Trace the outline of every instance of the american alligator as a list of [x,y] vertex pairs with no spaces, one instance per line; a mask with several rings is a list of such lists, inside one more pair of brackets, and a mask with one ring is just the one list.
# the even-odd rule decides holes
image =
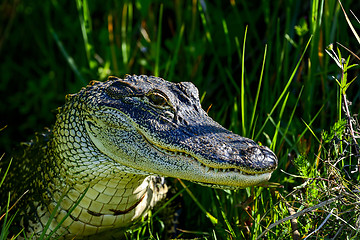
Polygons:
[[125,79],[110,76],[106,82],[93,81],[78,93],[67,95],[65,105],[58,109],[57,120],[52,130],[42,134],[37,134],[35,140],[26,144],[23,156],[14,160],[2,191],[1,205],[7,202],[7,190],[11,191],[11,198],[13,203],[24,191],[29,190],[17,205],[21,226],[25,228],[28,236],[33,234],[36,238],[40,236],[49,220],[50,224],[45,236],[54,230],[53,237],[84,239],[99,236],[103,239],[117,235],[118,230],[128,226],[143,216],[165,196],[167,187],[159,176],[163,176],[184,179],[211,187],[232,189],[252,186],[268,180],[277,165],[277,159],[273,152],[266,147],[260,146],[253,141],[235,134],[227,130],[210,118],[201,107],[197,89],[191,82],[172,83],[156,77],[126,75]]

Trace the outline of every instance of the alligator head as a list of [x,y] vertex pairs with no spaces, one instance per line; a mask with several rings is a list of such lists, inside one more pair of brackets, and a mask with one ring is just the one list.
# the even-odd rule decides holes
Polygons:
[[94,82],[86,88],[76,94],[89,114],[85,116],[85,128],[93,144],[104,154],[128,169],[134,169],[134,173],[147,175],[152,174],[183,179],[214,187],[225,188],[241,188],[255,185],[268,180],[277,166],[277,158],[269,148],[257,144],[252,140],[239,136],[224,128],[207,115],[201,107],[197,89],[191,82],[172,83],[156,77],[140,76],[128,76],[124,79],[110,76],[107,82]]

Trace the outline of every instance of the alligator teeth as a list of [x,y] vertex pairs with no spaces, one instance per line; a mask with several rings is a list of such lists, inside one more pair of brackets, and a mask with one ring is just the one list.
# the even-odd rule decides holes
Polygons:
[[240,170],[236,168],[213,168],[205,165],[201,163],[200,162],[200,167],[201,165],[204,169],[204,172],[207,173],[207,172],[222,173],[226,173],[231,172],[247,175],[255,175],[255,176],[258,174],[254,174],[243,172]]

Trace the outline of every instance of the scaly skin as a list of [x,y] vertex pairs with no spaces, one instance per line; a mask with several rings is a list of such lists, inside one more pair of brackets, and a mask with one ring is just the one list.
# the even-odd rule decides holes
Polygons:
[[[125,80],[110,76],[107,82],[92,82],[78,93],[67,96],[65,105],[60,109],[53,130],[43,135],[37,135],[36,140],[28,145],[23,156],[14,160],[13,166],[4,187],[20,194],[30,189],[18,206],[20,210],[21,226],[25,227],[28,235],[40,236],[56,205],[60,202],[46,234],[50,234],[75,204],[79,203],[52,236],[70,239],[76,235],[76,239],[99,238],[103,239],[120,236],[122,230],[144,215],[164,197],[167,191],[167,187],[159,176],[174,177],[196,182],[207,186],[232,189],[252,186],[268,180],[277,165],[277,158],[267,147],[259,146],[253,141],[230,132],[211,119],[201,107],[197,89],[191,82],[171,83],[160,78],[143,76],[126,76]],[[12,197],[16,199],[19,195],[14,193]],[[1,195],[2,203],[6,197]]]

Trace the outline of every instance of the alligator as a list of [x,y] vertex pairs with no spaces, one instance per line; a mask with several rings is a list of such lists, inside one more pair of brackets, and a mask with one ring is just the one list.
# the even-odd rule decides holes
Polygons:
[[110,76],[106,82],[92,81],[78,93],[67,95],[65,104],[58,109],[55,124],[52,129],[36,135],[33,141],[24,144],[24,153],[14,158],[2,189],[1,199],[2,204],[7,202],[9,191],[12,203],[22,195],[21,199],[16,205],[18,222],[18,226],[25,229],[25,235],[38,237],[42,236],[63,239],[99,239],[112,238],[142,217],[161,200],[165,198],[168,187],[162,177],[179,178],[215,188],[234,189],[253,186],[268,180],[277,166],[277,157],[269,148],[259,145],[252,140],[238,135],[226,129],[212,119],[201,107],[197,88],[190,82],[171,83],[159,77],[127,75],[124,79]]

